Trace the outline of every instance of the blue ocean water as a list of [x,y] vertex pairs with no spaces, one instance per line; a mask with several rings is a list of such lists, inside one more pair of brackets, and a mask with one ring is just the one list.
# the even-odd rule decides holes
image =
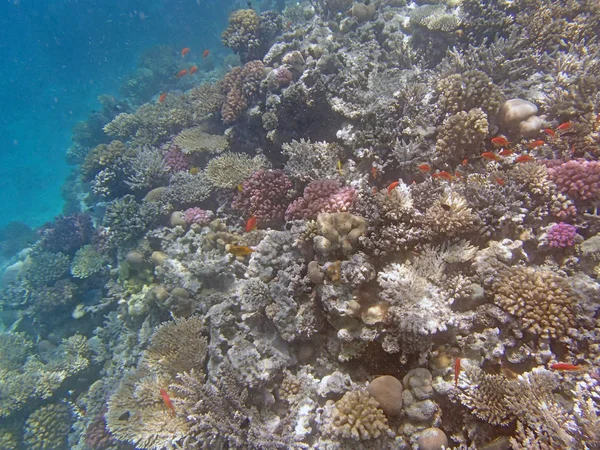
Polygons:
[[21,221],[36,227],[60,214],[64,206],[60,188],[71,171],[64,156],[71,143],[72,127],[89,116],[92,111],[100,108],[97,98],[100,94],[117,95],[123,77],[132,71],[140,54],[158,43],[178,49],[183,47],[221,49],[219,32],[227,22],[228,2],[193,0],[166,1],[154,0],[97,1],[83,0],[43,2],[14,0],[0,3],[0,99],[4,111],[0,117],[0,227],[12,221]]

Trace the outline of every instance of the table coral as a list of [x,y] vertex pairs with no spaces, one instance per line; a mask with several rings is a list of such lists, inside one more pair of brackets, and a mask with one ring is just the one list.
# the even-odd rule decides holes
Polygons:
[[300,141],[293,140],[282,145],[282,154],[288,157],[284,170],[293,177],[305,182],[319,179],[334,178],[338,176],[337,163],[340,157],[341,149],[337,144],[322,142],[312,142],[309,140],[300,139]]
[[174,143],[185,155],[204,152],[211,153],[219,153],[225,150],[228,146],[227,138],[223,135],[211,134],[206,132],[204,126],[196,126],[198,127],[188,128],[183,130],[174,138]]
[[207,165],[205,171],[206,178],[215,186],[221,188],[235,188],[247,178],[257,171],[271,165],[264,155],[257,155],[252,158],[248,155],[244,153],[239,153],[225,152],[225,153],[210,160]]
[[579,299],[572,290],[568,279],[561,277],[550,271],[531,267],[512,267],[500,272],[492,287],[495,303],[503,309],[516,317],[519,321],[524,330],[544,338],[560,338],[566,336],[571,328],[576,325],[575,314]]
[[283,222],[286,209],[289,203],[288,195],[292,187],[292,183],[282,170],[269,170],[261,169],[254,173],[242,183],[240,191],[232,203],[233,208],[243,212],[246,217],[255,216],[258,226],[263,228],[277,226]]

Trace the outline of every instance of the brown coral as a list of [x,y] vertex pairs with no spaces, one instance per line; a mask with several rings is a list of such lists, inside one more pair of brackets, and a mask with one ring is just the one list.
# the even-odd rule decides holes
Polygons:
[[223,32],[221,36],[223,45],[230,48],[241,57],[244,57],[260,46],[259,31],[260,23],[260,19],[256,12],[252,9],[241,9],[233,12],[229,17],[229,22],[228,26]]
[[126,158],[133,155],[133,152],[127,148],[127,146],[120,141],[116,140],[108,144],[101,144],[92,149],[86,156],[81,166],[81,172],[84,180],[89,181],[93,179],[95,175],[105,168],[113,168],[114,166],[119,164]]
[[472,228],[475,215],[468,206],[466,199],[456,192],[451,191],[447,191],[425,212],[424,219],[424,223],[428,231],[434,236],[441,234],[450,237],[454,237],[463,234]]
[[265,67],[261,60],[247,62],[243,67],[234,67],[231,71],[226,74],[221,83],[222,92],[226,95],[221,111],[223,121],[228,124],[232,123],[239,119],[251,100],[259,91],[261,81],[265,78]]
[[493,83],[491,79],[485,73],[478,70],[469,70],[462,73],[453,74],[438,81],[437,88],[440,93],[439,104],[444,111],[453,114],[462,111],[468,111],[474,108],[481,108],[488,116],[492,116],[496,115],[504,98],[501,89]]
[[578,303],[578,297],[573,293],[568,280],[549,271],[530,267],[511,267],[499,274],[492,287],[495,303],[503,309],[518,318],[524,330],[545,338],[559,338],[567,335],[570,328],[575,326],[575,309]]
[[331,422],[330,426],[333,434],[341,438],[350,439],[357,441],[376,439],[385,435],[389,430],[386,417],[378,402],[367,391],[349,391],[338,401],[334,405],[331,417]]
[[488,123],[487,116],[483,110],[479,108],[473,108],[467,112],[461,111],[445,119],[440,128],[436,145],[436,151],[442,155],[445,159],[456,160],[460,160],[467,157],[478,156],[484,147],[484,141],[488,133]]
[[477,417],[494,425],[505,425],[514,420],[506,398],[508,390],[508,381],[504,376],[485,373],[480,368],[469,368],[464,372],[468,382],[468,387],[460,392],[459,396],[461,403],[469,408]]

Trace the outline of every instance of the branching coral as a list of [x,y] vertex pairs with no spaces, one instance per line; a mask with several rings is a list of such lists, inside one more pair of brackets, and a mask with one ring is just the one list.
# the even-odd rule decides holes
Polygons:
[[442,235],[450,237],[458,236],[467,232],[472,228],[475,216],[464,197],[456,192],[449,189],[442,195],[441,195],[425,213],[423,220],[426,227],[433,236],[437,236]]
[[320,254],[326,256],[340,250],[345,257],[357,250],[358,244],[358,239],[365,234],[367,227],[367,223],[364,218],[347,213],[320,213],[317,217],[317,236],[314,237],[314,242],[315,250]]
[[147,202],[141,204],[137,203],[132,195],[128,195],[113,201],[108,205],[103,221],[103,226],[110,229],[111,240],[118,244],[130,244],[147,231],[149,225],[157,220],[160,213],[159,209],[155,204]]
[[83,279],[89,277],[94,274],[99,272],[105,268],[108,262],[106,257],[102,254],[92,245],[86,245],[77,251],[71,265],[70,271],[74,277]]
[[292,142],[283,144],[282,149],[282,153],[289,158],[285,165],[285,171],[293,177],[306,182],[318,179],[335,178],[338,176],[337,163],[340,157],[341,149],[338,145],[333,143],[319,142],[311,143],[313,142],[302,139],[299,141],[293,140]]
[[329,424],[329,432],[339,438],[357,441],[374,440],[386,436],[389,431],[385,414],[381,409],[378,402],[367,391],[350,391],[345,393],[341,399],[335,403],[331,412],[331,418]]
[[520,322],[523,329],[533,334],[546,338],[560,338],[568,335],[569,329],[576,325],[575,315],[579,300],[571,288],[568,280],[549,271],[530,267],[511,267],[502,271],[494,282],[492,287],[495,303],[503,309],[516,317]]
[[254,59],[261,59],[268,50],[268,46],[273,38],[281,30],[281,17],[277,14],[271,11],[264,12],[260,16],[252,9],[241,9],[233,12],[229,18],[229,25],[221,36],[223,45],[230,48],[239,55],[243,62]]
[[53,403],[39,408],[31,414],[25,423],[24,436],[24,441],[28,449],[35,450],[63,450],[67,449],[67,436],[70,428],[71,418],[71,413],[69,407],[63,403]]
[[39,251],[34,251],[29,257],[29,266],[25,278],[26,282],[33,288],[39,288],[52,285],[57,281],[65,276],[69,269],[70,263],[69,257],[61,253],[54,253]]
[[488,133],[488,124],[487,115],[479,108],[474,108],[467,112],[461,111],[445,119],[441,126],[436,144],[436,149],[445,159],[456,161],[466,158],[479,155],[484,147],[484,140]]
[[106,169],[113,170],[126,163],[132,155],[132,151],[122,142],[115,140],[108,144],[101,144],[93,148],[86,156],[80,167],[81,172],[84,180],[88,181],[93,179],[101,170]]
[[205,173],[208,180],[215,186],[221,188],[234,188],[253,173],[270,165],[269,161],[262,155],[257,155],[252,158],[248,154],[227,152],[210,160],[206,166]]
[[261,169],[253,174],[246,180],[242,183],[241,190],[237,195],[232,204],[232,207],[243,212],[248,216],[254,216],[257,220],[257,225],[261,227],[276,226],[282,223],[284,219],[284,215],[289,202],[288,198],[289,192],[292,188],[292,183],[282,170],[267,170]]
[[41,239],[38,245],[42,249],[51,252],[62,252],[71,256],[77,250],[90,241],[93,231],[91,219],[89,215],[85,214],[72,214],[67,216],[60,216],[55,219],[54,222],[45,224],[40,231]]
[[548,168],[549,177],[557,184],[560,191],[570,196],[575,200],[584,201],[597,201],[600,197],[600,161],[573,160]]
[[163,154],[160,149],[151,147],[146,147],[137,152],[131,161],[130,166],[130,175],[125,183],[134,191],[139,192],[146,192],[157,187],[166,185],[169,178],[169,168],[166,164],[163,158]]
[[226,124],[230,124],[238,120],[247,107],[254,96],[258,93],[261,81],[265,78],[266,74],[264,65],[261,60],[247,62],[243,67],[234,67],[231,71],[226,74],[221,83],[222,92],[226,95],[222,107],[221,112],[223,120]]
[[487,373],[476,367],[472,367],[464,371],[467,382],[467,389],[461,390],[459,396],[461,403],[469,408],[476,416],[485,421],[494,425],[506,425],[515,419],[507,400],[509,382],[503,375],[495,375]]
[[342,188],[338,181],[325,179],[312,181],[304,190],[303,196],[296,200],[288,206],[285,214],[286,220],[303,219],[315,219],[320,212],[343,212],[348,211],[356,197],[357,193],[353,188],[347,186]]
[[203,125],[191,128],[185,129],[178,134],[174,140],[175,145],[185,154],[206,152],[211,153],[220,153],[228,147],[228,142],[226,137],[222,135],[210,134],[204,131]]
[[196,206],[204,200],[208,198],[213,188],[211,181],[206,176],[203,172],[192,174],[188,172],[181,171],[174,174],[171,178],[170,184],[164,195],[167,201],[178,207],[192,207]]

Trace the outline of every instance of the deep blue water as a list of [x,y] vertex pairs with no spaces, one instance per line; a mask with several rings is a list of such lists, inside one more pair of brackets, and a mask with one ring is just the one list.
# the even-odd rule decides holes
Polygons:
[[71,143],[71,130],[74,124],[87,118],[91,111],[100,107],[96,98],[101,94],[117,95],[122,78],[134,70],[137,58],[145,50],[157,44],[165,44],[177,49],[187,46],[200,51],[205,48],[223,52],[220,42],[220,32],[225,26],[232,1],[221,0],[54,0],[4,0],[0,5],[0,101],[3,110],[0,116],[0,227],[15,219],[36,227],[62,212],[61,186],[71,170],[65,160],[65,153]]

